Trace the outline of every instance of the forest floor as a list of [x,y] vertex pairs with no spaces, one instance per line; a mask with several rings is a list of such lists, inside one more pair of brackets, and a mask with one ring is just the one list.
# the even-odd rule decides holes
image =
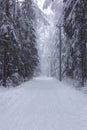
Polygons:
[[7,89],[0,87],[0,130],[87,130],[87,95],[85,94],[81,91],[77,90],[70,85],[69,84],[68,86],[66,82],[61,83],[55,79],[51,78],[43,77],[38,77],[28,82],[24,83],[18,87],[14,88],[7,88]]

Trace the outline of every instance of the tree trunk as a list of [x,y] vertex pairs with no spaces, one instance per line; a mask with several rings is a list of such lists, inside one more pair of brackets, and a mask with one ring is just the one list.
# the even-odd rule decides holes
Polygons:
[[6,16],[9,17],[9,0],[6,0]]
[[[3,86],[6,87],[6,83],[7,75],[7,46],[5,46],[4,49],[4,54],[3,67]],[[6,42],[6,44],[7,44],[7,43]]]

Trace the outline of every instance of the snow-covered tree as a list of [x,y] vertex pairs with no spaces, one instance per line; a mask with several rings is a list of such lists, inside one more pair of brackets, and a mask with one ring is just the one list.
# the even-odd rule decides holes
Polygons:
[[9,0],[4,0],[6,1],[0,1],[1,2],[0,7],[1,11],[0,9],[0,17],[1,15],[2,19],[0,19],[0,38],[1,38],[0,40],[2,44],[1,45],[2,54],[0,55],[2,58],[1,63],[2,63],[1,65],[2,71],[1,75],[2,73],[1,78],[2,76],[3,85],[6,86],[6,80],[16,69],[16,65],[15,68],[13,62],[16,62],[17,55],[16,54],[16,42],[17,44],[16,38],[14,26],[13,20],[14,20],[12,16],[13,12],[9,10],[13,7],[12,6],[13,1]]
[[36,41],[35,26],[34,27],[35,19],[35,14],[32,5],[32,1],[25,0],[21,5],[19,1],[10,0],[6,0],[4,1],[0,1],[1,2],[0,7],[0,40],[1,42],[0,47],[1,45],[0,52],[2,52],[0,55],[0,72],[1,70],[0,78],[2,81],[4,86],[5,86],[11,81],[15,84],[19,84],[20,80],[19,77],[22,78],[29,78],[33,76],[34,75],[34,71],[36,68],[38,64],[38,57],[36,45]]
[[87,12],[86,8],[87,4],[87,1],[85,0],[84,1],[82,0],[75,1],[71,0],[64,0],[64,26],[66,34],[67,42],[66,40],[67,57],[67,75],[72,77],[73,78],[77,80],[80,80],[82,85],[84,85],[84,83],[87,78],[87,46],[86,48],[87,40],[87,30],[86,28],[87,24],[86,20],[87,22],[87,18],[86,16]]

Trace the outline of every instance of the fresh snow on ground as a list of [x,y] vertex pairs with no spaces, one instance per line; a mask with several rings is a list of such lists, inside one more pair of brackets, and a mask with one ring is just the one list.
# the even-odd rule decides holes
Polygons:
[[0,130],[87,130],[87,95],[83,93],[80,91],[76,90],[72,87],[66,83],[61,83],[55,79],[44,77],[39,77],[27,82],[16,88],[9,88],[5,89],[1,87],[0,90]]

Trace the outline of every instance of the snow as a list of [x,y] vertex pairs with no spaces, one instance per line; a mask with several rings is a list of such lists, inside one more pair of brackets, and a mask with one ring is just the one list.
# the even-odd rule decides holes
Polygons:
[[48,77],[42,77],[44,76],[36,78],[28,82],[23,83],[22,85],[16,88],[8,88],[6,89],[2,87],[0,87],[0,130],[87,130],[87,95],[83,93],[80,91],[76,90],[70,85],[65,82],[60,83],[58,80]]
[[37,0],[37,3],[40,9],[43,10],[43,4],[45,0]]

